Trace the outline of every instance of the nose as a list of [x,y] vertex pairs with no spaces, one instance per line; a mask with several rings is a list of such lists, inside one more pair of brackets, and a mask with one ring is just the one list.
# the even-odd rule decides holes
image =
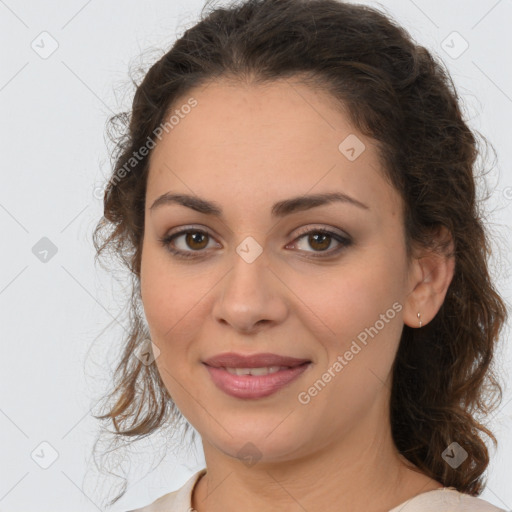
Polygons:
[[269,265],[263,253],[256,260],[250,263],[237,255],[235,256],[233,267],[219,284],[218,293],[213,306],[213,314],[216,321],[229,326],[240,332],[247,333],[253,333],[265,328],[282,323],[286,318],[289,312],[286,295],[287,288],[277,276],[275,272]]

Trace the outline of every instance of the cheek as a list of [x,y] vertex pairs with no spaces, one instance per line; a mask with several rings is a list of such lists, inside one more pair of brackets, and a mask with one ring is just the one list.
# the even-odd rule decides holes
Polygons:
[[316,372],[301,390],[313,397],[312,403],[321,410],[326,423],[340,428],[340,417],[345,418],[346,428],[358,423],[382,392],[391,371],[403,326],[399,291],[389,266],[383,266],[382,260],[371,265],[352,265],[349,273],[346,269],[312,281],[304,282],[302,293],[308,307],[303,309],[301,316],[309,319],[308,328],[325,351]]
[[211,291],[218,279],[213,272],[199,274],[195,266],[176,265],[161,255],[148,250],[144,255],[141,267],[141,293],[144,310],[153,343],[159,348],[160,354],[156,362],[167,388],[177,392],[175,378],[182,381],[191,365],[196,364],[199,356],[194,340],[201,339],[201,330],[211,304]]
[[162,350],[166,350],[170,344],[179,345],[183,340],[183,334],[190,333],[196,323],[194,319],[200,310],[201,290],[193,287],[190,281],[184,281],[180,279],[171,279],[154,273],[154,279],[147,275],[143,287],[141,284],[141,292],[146,316],[154,341]]
[[316,317],[323,322],[324,327],[343,337],[352,336],[356,333],[352,329],[360,330],[370,326],[400,298],[400,290],[397,284],[401,281],[394,276],[393,265],[385,265],[381,262],[374,261],[363,264],[342,266],[338,269],[329,271],[315,277],[305,276],[296,281],[294,288],[296,294],[310,310],[309,316]]
[[194,276],[192,265],[188,269],[184,266],[179,267],[172,262],[171,257],[163,248],[148,243],[143,249],[141,264],[141,295],[145,313],[152,335],[159,345],[168,337],[172,335],[180,326],[180,320],[186,317],[188,313],[193,313],[194,305],[198,303],[201,297],[201,285]]
[[168,392],[181,410],[187,410],[187,404],[190,399],[190,376],[188,375],[193,358],[190,348],[193,340],[197,338],[197,331],[202,324],[198,316],[204,314],[204,307],[200,299],[205,293],[199,283],[195,283],[193,277],[179,273],[167,266],[151,265],[148,257],[143,273],[141,270],[141,294],[145,313],[149,328],[152,341],[159,349],[159,354],[155,361],[160,376]]
[[[385,380],[393,363],[403,327],[400,289],[399,262],[381,253],[363,261],[354,262],[311,278],[302,278],[293,289],[303,300],[300,315],[303,323],[312,334],[323,346],[326,356],[321,358],[322,365],[319,371],[326,371],[330,368],[337,376],[343,373],[344,377],[334,379],[339,382],[343,379],[345,388],[351,389],[379,379]],[[337,372],[331,367],[340,355],[343,359],[343,370]]]

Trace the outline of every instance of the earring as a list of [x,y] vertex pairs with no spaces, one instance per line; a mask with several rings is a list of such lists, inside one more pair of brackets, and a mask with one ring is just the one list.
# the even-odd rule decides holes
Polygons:
[[417,316],[419,320],[419,326],[421,329],[422,325],[422,322],[420,318],[420,316],[421,316],[419,312],[418,311]]

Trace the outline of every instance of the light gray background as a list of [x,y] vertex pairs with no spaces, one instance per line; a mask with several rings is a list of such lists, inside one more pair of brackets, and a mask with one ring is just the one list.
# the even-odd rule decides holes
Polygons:
[[[90,457],[98,423],[89,414],[108,382],[108,372],[115,364],[122,327],[117,324],[102,336],[100,331],[121,314],[128,288],[117,282],[94,264],[91,232],[102,215],[102,188],[109,173],[109,156],[104,138],[106,117],[130,105],[133,90],[129,87],[128,68],[140,60],[146,68],[195,20],[204,2],[198,1],[83,0],[39,2],[19,0],[0,0],[1,65],[0,70],[1,145],[0,225],[2,236],[0,279],[0,303],[2,335],[0,414],[0,511],[100,511],[103,493],[118,482],[97,473]],[[503,295],[510,304],[511,288],[510,228],[512,207],[512,151],[510,123],[512,112],[511,30],[512,4],[511,0],[394,0],[383,2],[389,12],[410,31],[416,40],[443,57],[463,98],[471,126],[482,132],[496,147],[499,161],[487,176],[493,195],[487,206],[488,221],[496,241],[492,272]],[[162,446],[154,440],[139,450],[149,457],[132,457],[133,478],[126,495],[112,510],[130,510],[181,486],[204,462],[200,444],[195,452],[171,453],[156,470],[144,476],[158,458],[150,458]],[[492,421],[500,445],[488,473],[488,486],[482,497],[507,510],[512,509],[512,396],[509,382],[501,409]],[[43,263],[32,250],[46,236],[58,251]],[[510,375],[512,352],[509,343],[497,358],[503,369]],[[40,443],[48,442],[59,457],[45,470],[35,460],[50,462],[52,449]],[[470,45],[465,52],[454,58],[463,42],[454,30]],[[59,47],[45,59],[40,54],[51,49],[52,39]],[[452,46],[452,57],[445,51],[446,45]],[[508,339],[508,326],[502,337]]]

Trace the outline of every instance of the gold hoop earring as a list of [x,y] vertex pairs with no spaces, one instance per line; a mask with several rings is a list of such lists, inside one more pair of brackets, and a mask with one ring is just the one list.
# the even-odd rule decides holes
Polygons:
[[420,316],[421,316],[419,312],[418,311],[417,316],[419,320],[419,328],[423,327],[422,326],[422,322],[420,318]]

